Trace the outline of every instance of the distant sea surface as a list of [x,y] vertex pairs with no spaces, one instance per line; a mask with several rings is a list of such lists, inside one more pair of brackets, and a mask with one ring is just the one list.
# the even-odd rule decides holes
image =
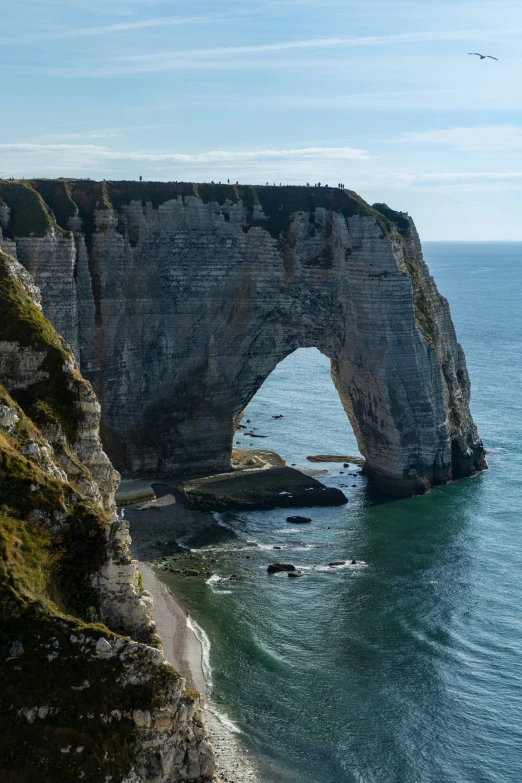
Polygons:
[[[488,453],[489,470],[475,478],[455,482],[416,499],[376,501],[362,476],[348,475],[342,464],[329,464],[325,483],[343,488],[350,501],[344,507],[309,511],[314,523],[302,527],[287,525],[285,510],[216,515],[219,533],[212,540],[187,543],[202,545],[217,574],[235,572],[241,579],[230,583],[214,578],[207,583],[172,577],[172,587],[210,638],[215,701],[240,730],[251,753],[261,761],[264,782],[299,783],[520,783],[522,779],[522,367],[522,243],[461,243],[424,243],[425,256],[441,293],[448,297],[458,337],[465,351],[472,384],[472,412]],[[307,454],[357,454],[355,439],[330,378],[328,360],[313,348],[295,352],[277,367],[246,410],[245,417],[267,439],[250,439],[241,431],[236,439],[241,447],[273,449],[299,467],[312,467]],[[266,575],[266,565],[275,560],[290,561],[307,572],[302,579]],[[333,569],[327,563],[354,558],[364,563]]]

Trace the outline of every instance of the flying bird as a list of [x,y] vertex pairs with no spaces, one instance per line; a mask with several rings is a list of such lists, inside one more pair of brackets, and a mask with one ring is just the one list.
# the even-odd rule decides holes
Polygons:
[[470,55],[475,55],[479,56],[481,60],[488,58],[493,59],[498,61],[498,58],[494,57],[490,55],[483,55],[479,53],[467,53]]

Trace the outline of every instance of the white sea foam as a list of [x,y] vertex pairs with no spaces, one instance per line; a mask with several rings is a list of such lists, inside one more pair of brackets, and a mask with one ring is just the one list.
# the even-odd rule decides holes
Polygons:
[[356,564],[352,564],[348,559],[343,565],[331,566],[327,564],[319,564],[303,565],[295,566],[300,570],[305,571],[328,572],[333,572],[343,570],[359,570],[367,567],[367,563],[358,560]]
[[213,574],[210,578],[206,580],[206,584],[210,586],[211,590],[216,594],[223,595],[227,595],[232,594],[233,590],[221,589],[216,589],[216,587],[219,583],[226,582],[230,582],[229,578],[225,577],[221,577],[217,574]]
[[[277,544],[265,544],[257,543],[252,546],[242,547],[240,552],[247,551],[254,551],[258,550],[265,551],[272,551]],[[287,544],[280,547],[282,549],[291,549],[296,551],[300,550],[304,551],[306,550],[313,549],[315,545],[309,544],[302,545],[298,544],[295,545],[291,544]]]
[[207,705],[208,712],[212,714],[221,724],[225,728],[230,732],[236,734],[241,734],[242,732],[240,728],[235,724],[225,715],[218,710],[213,706]]
[[211,644],[208,636],[204,630],[198,623],[189,616],[187,616],[187,625],[197,638],[201,646],[202,654],[202,665],[203,673],[209,696],[209,700],[207,703],[207,710],[230,732],[236,734],[242,733],[240,728],[221,712],[211,703],[210,696],[213,687],[212,672],[210,661],[210,654]]
[[210,662],[210,640],[206,633],[198,624],[198,623],[189,616],[187,616],[187,625],[194,634],[201,645],[202,653],[202,667],[205,680],[210,693],[212,687],[212,672]]

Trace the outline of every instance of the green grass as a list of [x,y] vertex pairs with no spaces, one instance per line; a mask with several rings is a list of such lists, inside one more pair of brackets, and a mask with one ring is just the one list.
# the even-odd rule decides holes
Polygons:
[[410,223],[408,217],[405,213],[393,210],[384,203],[375,203],[372,208],[382,215],[389,221],[397,226],[397,229],[402,236],[407,236],[410,232]]
[[46,235],[52,227],[61,232],[65,233],[63,228],[56,221],[46,202],[29,181],[0,181],[0,198],[11,209],[9,224],[4,230],[4,234],[10,238],[31,236],[42,237]]
[[[49,376],[25,390],[18,390],[12,394],[30,418],[38,425],[59,425],[70,440],[75,440],[82,415],[76,404],[78,392],[71,388],[71,372],[63,370],[65,363],[69,361],[69,353],[63,348],[61,340],[51,324],[31,300],[22,285],[7,275],[7,257],[0,252],[0,300],[2,304],[0,311],[0,333],[2,340],[16,342],[22,347],[31,349],[45,354],[40,370]],[[80,377],[77,371],[73,371],[79,381]]]
[[52,214],[57,224],[65,230],[68,226],[69,218],[74,216],[78,213],[78,209],[71,196],[69,180],[35,180],[31,183],[44,200]]
[[[0,588],[11,589],[16,600],[41,600],[48,594],[37,590],[29,591],[27,575],[32,564],[38,567],[33,582],[38,583],[42,564],[52,563],[52,570],[48,569],[48,586],[52,584],[52,595],[59,600],[60,605],[87,619],[89,607],[98,605],[98,598],[91,585],[91,575],[97,571],[106,559],[105,512],[80,497],[70,484],[52,478],[34,462],[19,452],[28,435],[34,440],[44,442],[42,437],[28,421],[21,410],[17,408],[20,420],[12,433],[0,433],[0,509],[4,511],[0,526],[3,537],[0,578]],[[33,533],[33,544],[38,556],[27,561],[20,560],[18,542],[23,539],[27,543],[29,531]],[[18,407],[5,390],[0,386],[0,401],[10,407]],[[63,518],[51,536],[48,531],[57,511]],[[25,576],[19,579],[18,562],[23,564]],[[28,523],[34,513],[40,522]]]

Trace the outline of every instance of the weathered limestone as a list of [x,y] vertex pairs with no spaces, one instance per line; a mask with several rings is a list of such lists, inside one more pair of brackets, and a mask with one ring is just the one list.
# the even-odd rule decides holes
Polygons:
[[[62,427],[47,420],[39,425],[44,438],[40,443],[30,438],[21,446],[21,452],[35,461],[48,475],[70,483],[82,494],[96,504],[102,506],[109,515],[106,522],[107,560],[92,580],[98,594],[100,605],[100,618],[112,628],[143,638],[149,638],[155,631],[152,603],[148,600],[139,584],[138,562],[132,559],[127,520],[116,518],[114,494],[120,478],[102,448],[99,430],[101,409],[91,385],[82,378],[72,355],[68,352],[64,365],[69,387],[73,392],[73,406],[77,408],[79,424],[73,436],[67,436]],[[13,341],[0,341],[0,383],[11,393],[29,389],[48,378],[49,373],[41,369],[47,355],[46,351],[37,351]],[[40,297],[31,277],[15,259],[2,254],[1,259],[4,268],[13,279],[22,283],[38,308]],[[15,410],[0,405],[0,427],[9,428],[17,415]]]
[[[72,407],[77,410],[70,410],[70,419],[76,418],[79,424],[72,435],[67,436],[60,425],[48,419],[39,426],[48,443],[44,448],[61,467],[63,477],[74,485],[88,498],[109,512],[115,512],[114,493],[119,483],[119,474],[115,471],[102,446],[99,431],[101,409],[91,385],[82,378],[73,356],[64,344],[65,350],[62,370],[66,379],[65,384],[71,393]],[[0,340],[0,382],[10,394],[29,390],[49,378],[49,370],[43,369],[48,351],[38,350],[14,340]],[[1,261],[4,272],[15,281],[21,283],[37,308],[41,309],[41,298],[32,278],[14,258],[1,254]]]
[[[99,434],[100,406],[90,384],[81,377],[72,355],[68,353],[64,365],[68,386],[73,392],[73,406],[77,408],[78,424],[73,437],[66,435],[61,426],[48,421],[40,423],[40,431],[44,437],[39,441],[29,437],[21,446],[21,453],[35,461],[43,471],[54,478],[69,482],[83,495],[104,508],[109,514],[106,524],[107,561],[92,579],[100,600],[100,618],[114,628],[147,639],[155,629],[151,603],[144,599],[139,583],[137,561],[132,559],[129,547],[128,523],[115,517],[114,493],[119,483],[119,476],[103,450]],[[13,341],[0,341],[0,383],[11,393],[26,391],[48,378],[49,373],[41,369],[47,355],[46,351],[37,351]],[[13,258],[1,255],[2,266],[12,279],[22,283],[37,306],[40,300],[31,277]],[[10,428],[17,420],[16,411],[6,406],[0,406],[0,427]],[[71,420],[75,413],[71,409]]]
[[[68,183],[67,188],[77,213],[67,218],[74,235],[59,236],[51,224],[43,237],[13,238],[21,261],[43,284],[43,310],[76,349],[82,372],[91,381],[101,401],[103,442],[116,466],[127,474],[181,472],[229,468],[235,420],[277,363],[299,347],[315,346],[332,360],[332,376],[372,476],[385,491],[405,496],[485,467],[483,448],[469,411],[469,381],[462,349],[458,345],[446,300],[440,296],[424,262],[418,237],[411,219],[382,205],[371,208],[350,192],[300,188],[233,188],[160,183]],[[43,193],[50,184],[35,180],[34,187]]]
[[[6,556],[1,575],[3,638],[0,645],[1,690],[0,713],[4,752],[0,761],[0,772],[8,770],[16,777],[31,779],[35,768],[44,767],[50,780],[68,777],[135,783],[212,783],[216,765],[204,718],[203,697],[187,688],[185,680],[166,661],[155,632],[152,596],[142,588],[136,561],[131,558],[127,522],[115,516],[114,491],[120,478],[102,449],[99,433],[100,408],[90,384],[81,377],[73,357],[38,310],[39,297],[31,277],[15,259],[0,253],[0,279],[4,312],[0,327],[0,350],[0,440],[2,484],[2,543]],[[71,560],[50,559],[42,547],[39,567],[61,574],[68,567],[78,578],[56,584],[88,586],[86,593],[96,606],[82,603],[82,621],[73,616],[66,591],[56,593],[51,576],[30,580],[35,555],[24,536],[27,531],[35,548],[43,529],[60,551],[73,547]],[[23,534],[12,543],[8,535],[17,522]],[[89,563],[78,562],[78,554],[87,548]],[[56,416],[64,399],[69,402],[63,418]],[[25,571],[18,566],[26,549],[29,553]],[[96,518],[96,526],[82,528],[89,515]],[[66,606],[66,613],[49,600],[50,595]],[[89,763],[91,754],[96,758],[95,777]],[[108,630],[84,620],[103,621]],[[78,745],[77,737],[88,738],[88,744]],[[74,544],[68,533],[77,530]],[[19,736],[27,737],[21,750]]]

